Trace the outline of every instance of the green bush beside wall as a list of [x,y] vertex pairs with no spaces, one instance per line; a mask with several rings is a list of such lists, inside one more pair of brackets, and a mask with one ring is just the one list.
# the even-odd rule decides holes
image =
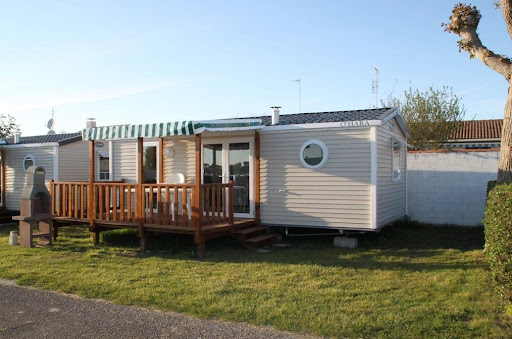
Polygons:
[[501,184],[496,186],[489,192],[484,222],[487,254],[493,278],[497,283],[501,293],[508,302],[512,302],[512,184]]

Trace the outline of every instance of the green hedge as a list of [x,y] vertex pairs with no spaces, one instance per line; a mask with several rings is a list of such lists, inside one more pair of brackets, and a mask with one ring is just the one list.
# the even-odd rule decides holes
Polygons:
[[486,246],[487,254],[493,278],[497,283],[501,293],[508,302],[512,302],[512,184],[498,184],[489,193],[484,221],[485,228]]

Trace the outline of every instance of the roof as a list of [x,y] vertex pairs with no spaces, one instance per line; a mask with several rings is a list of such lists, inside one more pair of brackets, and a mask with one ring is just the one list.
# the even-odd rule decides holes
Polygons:
[[477,120],[461,121],[458,125],[455,134],[452,138],[452,140],[456,140],[495,139],[501,139],[501,132],[503,123],[503,119],[492,119],[490,120]]
[[14,142],[13,137],[7,138],[3,140],[5,141],[4,145],[13,145],[26,144],[24,145],[33,144],[38,144],[57,143],[60,145],[64,145],[73,142],[81,140],[81,135],[80,131],[75,133],[71,133],[48,135],[42,135],[34,136],[20,137],[20,142],[16,144]]
[[[352,110],[342,111],[319,112],[309,113],[280,114],[278,125],[305,124],[350,121],[373,120],[383,120],[396,109],[394,108],[379,108],[375,109]],[[253,117],[251,118],[261,119],[265,125],[270,126],[271,124],[271,115],[265,116]]]

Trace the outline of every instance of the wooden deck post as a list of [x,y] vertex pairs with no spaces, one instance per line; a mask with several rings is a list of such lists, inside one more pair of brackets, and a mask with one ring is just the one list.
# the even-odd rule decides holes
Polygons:
[[138,235],[140,239],[141,250],[143,253],[146,249],[147,243],[147,238],[144,232],[144,220],[145,206],[142,206],[144,191],[142,186],[144,182],[144,170],[143,166],[144,162],[144,151],[143,138],[138,137],[137,142],[137,186],[138,190],[136,196],[136,207],[138,227]]
[[159,161],[158,181],[156,182],[160,183],[164,183],[164,140],[161,136],[161,138],[159,138],[159,155],[158,153]]
[[90,139],[89,144],[89,183],[87,193],[87,208],[89,223],[89,229],[92,234],[94,244],[99,244],[99,230],[95,226],[95,214],[96,210],[94,204],[95,200],[94,197],[95,189],[94,191],[95,174],[95,141]]
[[201,188],[202,170],[202,143],[201,134],[195,134],[195,184],[193,198],[193,205],[192,209],[195,228],[195,241],[198,246],[198,255],[201,260],[204,256],[205,244],[205,240],[203,239],[201,227],[202,227],[202,192]]
[[6,166],[5,161],[6,161],[5,154],[5,149],[2,148],[0,151],[1,161],[1,197],[2,207],[6,208],[6,169],[5,171]]
[[260,132],[256,130],[255,134],[254,155],[254,186],[255,218],[257,223],[259,223],[261,219],[260,216]]

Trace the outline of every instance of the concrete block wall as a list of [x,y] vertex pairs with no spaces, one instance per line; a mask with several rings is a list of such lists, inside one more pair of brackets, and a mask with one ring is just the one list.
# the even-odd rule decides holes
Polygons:
[[408,164],[408,215],[416,220],[434,224],[451,224],[465,226],[474,226],[481,225],[485,210],[486,193],[487,181],[496,180],[497,174],[499,151],[459,151],[457,152],[408,152]]

